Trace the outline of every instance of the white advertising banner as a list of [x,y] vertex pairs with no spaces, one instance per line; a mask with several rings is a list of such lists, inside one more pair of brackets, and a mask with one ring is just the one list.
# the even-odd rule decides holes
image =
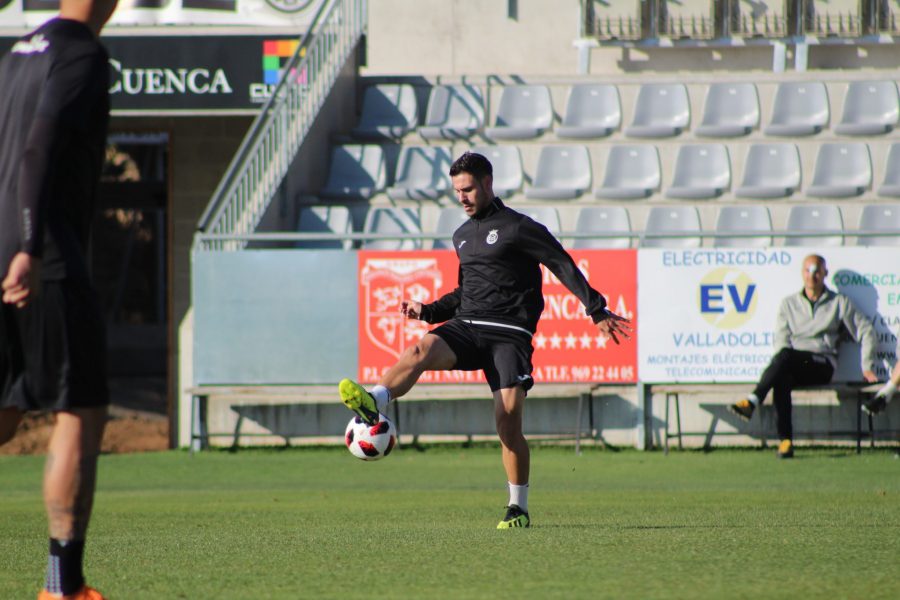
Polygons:
[[[325,0],[120,0],[116,10],[105,33],[113,33],[116,26],[181,25],[214,26],[255,26],[276,27],[280,26],[303,29],[310,25],[316,13]],[[30,29],[36,27],[55,15],[58,11],[58,0],[0,0],[0,28],[15,28]]]
[[[772,357],[776,314],[783,298],[802,289],[801,267],[804,257],[812,253],[821,253],[827,261],[829,287],[850,297],[856,305],[873,323],[879,340],[877,374],[884,380],[895,359],[896,335],[900,326],[900,248],[813,248],[641,249],[638,253],[638,304],[641,320],[638,336],[639,378],[646,382],[755,382]],[[859,345],[849,342],[842,345],[835,381],[860,381]]]

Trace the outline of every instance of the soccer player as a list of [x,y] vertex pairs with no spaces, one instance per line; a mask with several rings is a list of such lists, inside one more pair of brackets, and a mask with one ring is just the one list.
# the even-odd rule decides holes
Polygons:
[[48,446],[43,489],[49,532],[49,555],[45,586],[38,599],[103,600],[97,591],[85,585],[81,563],[93,501],[98,457],[107,413],[108,399],[104,321],[88,276],[86,250],[98,182],[104,156],[109,114],[108,55],[96,37],[116,7],[116,0],[61,0],[59,15],[17,42],[0,63],[0,204],[0,280],[3,292],[0,307],[0,445],[11,439],[25,410],[51,410],[56,416]]
[[403,302],[400,310],[407,318],[442,324],[407,349],[370,392],[348,378],[339,383],[339,393],[344,404],[367,422],[374,424],[389,402],[406,394],[425,370],[482,370],[493,394],[496,426],[502,449],[502,461],[508,478],[509,500],[506,514],[496,528],[529,527],[528,492],[530,459],[529,447],[521,429],[525,394],[532,386],[532,338],[544,306],[540,264],[544,264],[582,303],[599,330],[618,344],[620,336],[630,338],[631,328],[627,320],[607,310],[605,298],[591,287],[568,253],[543,225],[507,207],[492,191],[492,165],[483,155],[467,152],[452,164],[449,172],[457,198],[469,219],[453,233],[453,244],[459,260],[458,287],[436,301],[425,305],[411,299]]
[[876,339],[873,327],[863,314],[859,312],[849,298],[826,287],[825,280],[828,273],[825,259],[818,255],[808,255],[802,262],[803,290],[783,298],[777,317],[775,337],[776,353],[763,373],[754,391],[745,398],[730,406],[730,410],[744,420],[749,421],[754,411],[772,389],[780,444],[777,451],[777,458],[792,458],[794,454],[792,440],[792,407],[791,390],[797,386],[826,384],[831,381],[837,363],[838,349],[843,333],[847,332],[863,346],[863,378],[870,383],[878,380],[874,372]]

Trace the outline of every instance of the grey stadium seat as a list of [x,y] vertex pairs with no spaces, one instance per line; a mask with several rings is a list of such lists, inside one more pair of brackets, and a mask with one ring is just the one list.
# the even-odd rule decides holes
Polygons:
[[424,139],[464,139],[470,137],[484,125],[484,103],[480,89],[470,85],[462,84],[460,85],[439,85],[432,88],[429,98],[424,125],[417,130]]
[[844,135],[875,135],[890,132],[897,124],[900,117],[900,103],[896,83],[892,81],[857,81],[849,84],[844,100],[844,104],[840,123],[835,128],[835,132]]
[[750,148],[744,164],[744,172],[741,185],[734,191],[737,197],[759,198],[764,199],[785,197],[791,195],[801,186],[801,169],[799,153],[796,145],[788,143],[768,143],[766,144],[753,144]]
[[872,168],[869,149],[865,143],[827,143],[820,146],[818,153],[812,182],[806,191],[806,195],[812,197],[847,197],[858,196],[871,187],[872,181]]
[[385,158],[381,146],[375,145],[344,145],[333,148],[332,152],[328,178],[325,186],[318,194],[324,197],[339,199],[367,199],[384,190],[386,183],[386,175]]
[[635,199],[649,197],[659,188],[661,180],[661,172],[658,151],[654,145],[623,145],[612,147],[607,159],[602,184],[594,193],[596,198],[623,199]]
[[859,231],[893,231],[884,235],[858,236],[856,245],[863,246],[900,246],[900,204],[893,203],[889,204],[873,204],[864,206],[859,221]]
[[452,249],[452,235],[469,217],[461,207],[457,206],[442,208],[439,213],[437,223],[435,229],[435,234],[443,234],[441,238],[436,238],[433,242],[432,249]]
[[[772,238],[770,234],[772,230],[771,216],[768,208],[760,205],[741,206],[737,205],[730,205],[719,208],[716,225],[716,234],[725,234],[716,236],[714,246],[719,247],[766,247],[772,245]],[[743,237],[736,234],[748,234],[750,233],[756,234],[752,237]]]
[[607,136],[620,127],[621,121],[621,106],[617,88],[610,84],[576,84],[571,87],[562,124],[555,129],[557,137],[565,139],[589,139]]
[[837,232],[843,232],[843,220],[840,208],[836,205],[794,205],[789,211],[786,228],[789,233],[785,237],[784,246],[830,247],[843,245],[843,235],[839,234],[823,236],[796,235],[796,233]]
[[814,135],[828,126],[830,115],[829,102],[826,87],[822,82],[783,82],[778,85],[773,105],[773,114],[769,125],[765,130],[766,135],[787,136]]
[[499,146],[478,146],[471,148],[472,152],[483,155],[491,162],[493,171],[493,191],[498,197],[507,198],[521,190],[524,178],[521,154],[518,148],[512,145],[501,145]]
[[680,146],[676,159],[672,185],[666,190],[665,195],[672,198],[696,199],[713,198],[719,196],[730,187],[731,173],[729,156],[726,147],[721,144],[696,144]]
[[526,198],[549,199],[571,199],[576,198],[591,188],[592,176],[590,156],[586,147],[579,145],[563,145],[559,146],[544,146],[540,151],[532,186],[526,189]]
[[640,89],[635,104],[634,115],[631,125],[625,129],[626,135],[632,137],[669,137],[678,135],[689,126],[690,118],[690,105],[686,87],[682,84],[643,84]]
[[658,234],[687,233],[701,233],[699,213],[694,206],[655,206],[650,209],[645,228],[645,237],[641,240],[641,245],[648,248],[661,247],[688,248],[700,247],[703,242],[700,236],[682,236],[674,237],[662,236]]
[[[578,249],[631,248],[631,224],[627,210],[620,206],[585,206],[580,209],[576,218],[575,231],[579,233],[586,233],[603,234],[603,237],[583,237],[575,238],[571,248]],[[623,234],[618,236],[613,236],[609,234]]]
[[354,137],[365,139],[399,139],[416,127],[418,116],[417,102],[413,86],[406,84],[380,84],[369,86],[364,93],[361,114],[359,124],[351,131]]
[[886,161],[885,174],[882,184],[878,191],[878,195],[886,197],[900,198],[900,143],[893,143],[890,147]]
[[452,161],[449,148],[439,147],[403,146],[400,152],[393,186],[387,189],[388,196],[393,199],[436,199],[447,194],[451,187],[451,183],[448,172]]
[[707,91],[702,120],[696,131],[697,136],[714,137],[734,137],[746,135],[759,126],[760,114],[759,101],[756,86],[752,83],[712,83]]
[[485,133],[488,138],[500,140],[511,139],[528,139],[538,137],[551,128],[553,119],[553,110],[550,92],[547,86],[541,85],[508,85],[503,88],[500,103],[495,120],[495,126],[486,128]]
[[[421,233],[420,217],[417,210],[412,208],[386,207],[371,207],[367,213],[363,232],[370,233],[394,234],[401,233]],[[421,240],[389,240],[372,240],[363,242],[363,248],[371,250],[413,250],[421,248]]]
[[[352,225],[349,209],[345,206],[302,206],[299,211],[297,230],[301,233],[327,233],[346,234],[352,232]],[[298,241],[294,247],[304,249],[349,249],[352,245],[352,240],[310,240],[308,241]]]
[[561,231],[561,227],[559,214],[555,207],[549,206],[525,206],[516,207],[517,211],[529,217],[535,221],[545,226],[549,231],[555,235]]

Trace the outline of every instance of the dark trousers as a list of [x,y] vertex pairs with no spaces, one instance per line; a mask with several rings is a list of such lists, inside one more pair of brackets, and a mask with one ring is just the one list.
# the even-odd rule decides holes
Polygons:
[[802,386],[828,384],[831,380],[834,369],[826,357],[820,354],[788,348],[784,348],[775,355],[763,373],[753,393],[762,403],[769,391],[773,389],[773,400],[776,410],[776,419],[779,439],[792,439],[792,409],[791,392],[793,388]]

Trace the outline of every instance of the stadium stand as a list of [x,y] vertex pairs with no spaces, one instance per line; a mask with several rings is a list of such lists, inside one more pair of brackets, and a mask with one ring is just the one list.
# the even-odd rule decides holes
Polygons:
[[407,84],[380,84],[369,86],[365,91],[363,98],[361,117],[358,125],[351,131],[354,137],[367,140],[388,139],[399,139],[417,127],[418,114],[417,102],[414,88]]
[[900,197],[900,143],[895,143],[890,146],[886,162],[883,181],[878,191],[879,196],[896,198]]
[[806,190],[806,195],[812,197],[845,197],[858,196],[871,187],[872,181],[872,166],[868,146],[864,143],[824,143],[819,148],[812,182]]
[[732,21],[731,34],[737,37],[750,37],[781,38],[787,34],[787,26],[788,4],[787,0],[755,0],[751,2],[738,2],[731,5],[736,12],[735,17]]
[[791,246],[832,247],[837,246],[842,246],[844,242],[843,234],[827,235],[801,235],[805,234],[823,234],[843,231],[843,216],[839,206],[832,204],[820,204],[818,205],[796,205],[791,207],[788,216],[784,246]]
[[499,108],[497,112],[494,126],[486,128],[485,133],[488,138],[496,140],[520,140],[538,137],[551,128],[554,116],[551,97],[549,89],[543,85],[509,85],[503,87]]
[[753,83],[721,83],[708,85],[701,122],[696,129],[697,136],[712,137],[736,137],[748,134],[759,126],[760,112],[758,94],[756,87]]
[[900,118],[900,99],[898,99],[897,84],[892,81],[859,81],[849,83],[845,96],[841,120],[835,127],[835,132],[844,135],[854,135],[861,136],[882,134],[892,131]]
[[707,0],[667,0],[657,5],[662,13],[661,18],[663,25],[662,29],[670,38],[688,38],[693,40],[710,39],[715,36],[715,4]]
[[729,188],[731,180],[731,170],[728,152],[725,146],[721,144],[697,144],[681,146],[676,159],[672,184],[667,188],[665,195],[671,198],[694,199],[704,199],[717,197]]
[[382,147],[377,145],[351,145],[336,146],[332,151],[328,178],[324,187],[319,191],[319,195],[326,198],[349,200],[354,199],[368,199],[385,189],[387,180],[385,157]]
[[763,144],[753,144],[750,148],[745,162],[742,182],[735,192],[736,196],[744,198],[771,199],[789,196],[799,189],[801,181],[801,168],[799,152],[796,145],[788,143],[767,143]]
[[807,3],[807,21],[804,28],[808,34],[823,36],[852,37],[860,35],[862,31],[862,16],[863,4],[857,0],[813,0]]
[[[574,239],[571,244],[572,249],[631,248],[631,237],[626,234],[631,234],[631,222],[628,212],[625,207],[617,206],[584,206],[579,209],[574,229],[575,233],[589,233],[598,234],[598,237],[579,237]],[[616,236],[611,234],[621,234]]]
[[564,139],[588,139],[606,137],[621,126],[621,108],[618,90],[614,85],[606,84],[576,84],[571,87],[567,101],[565,113],[562,123],[555,130],[557,137]]
[[551,206],[527,206],[519,208],[521,212],[535,221],[545,226],[552,233],[559,234],[561,230],[560,220],[558,212],[556,208]]
[[677,136],[689,126],[691,113],[689,100],[686,87],[682,84],[647,83],[641,86],[635,105],[633,119],[630,125],[624,131],[628,137],[659,138]]
[[[364,233],[381,234],[416,234],[421,233],[420,215],[416,209],[408,207],[372,207],[367,214],[364,226]],[[422,245],[420,240],[410,239],[401,240],[389,239],[382,240],[368,240],[363,243],[363,248],[370,250],[419,250]]]
[[[865,205],[860,215],[858,230],[873,232],[880,231],[900,231],[900,204],[892,203],[890,204],[873,204]],[[857,245],[864,246],[900,246],[900,236],[894,234],[861,236],[857,238]]]
[[[718,247],[766,247],[772,245],[772,236],[767,234],[772,231],[772,221],[770,212],[767,207],[759,205],[732,205],[719,207],[715,229],[716,235],[714,245]],[[738,235],[739,234],[753,234],[752,236]]]
[[655,146],[649,145],[619,145],[611,147],[606,164],[602,183],[594,192],[595,197],[610,199],[636,199],[645,198],[651,195],[659,188],[661,181],[660,161],[658,152]]
[[424,139],[467,139],[483,128],[485,119],[483,96],[479,88],[471,85],[459,84],[461,85],[438,85],[433,87],[430,93],[424,125],[417,130]]
[[453,206],[440,209],[434,232],[443,236],[433,240],[432,249],[453,249],[452,242],[452,236],[456,229],[464,223],[468,218],[465,212],[458,207]]
[[[341,204],[331,206],[305,206],[300,208],[299,213],[297,231],[303,233],[322,233],[345,234],[352,232],[352,223],[349,209]],[[352,240],[346,239],[344,240],[306,240],[297,242],[295,247],[302,249],[340,249],[347,250],[352,247]]]
[[633,0],[590,0],[588,4],[592,13],[592,33],[600,39],[609,40],[635,40],[640,38],[642,33],[641,3]]
[[683,235],[679,236],[668,236],[664,234],[701,234],[700,216],[697,208],[690,206],[655,206],[650,209],[645,228],[645,237],[641,239],[641,245],[648,248],[661,247],[690,248],[702,246],[702,238],[698,236]]
[[400,150],[393,186],[387,189],[387,193],[390,198],[396,200],[404,199],[419,200],[435,200],[447,194],[452,189],[448,173],[452,160],[449,148],[442,147],[404,146]]
[[828,95],[824,83],[813,81],[803,81],[801,82],[783,82],[779,84],[776,92],[771,120],[765,131],[766,135],[783,136],[803,136],[816,134],[828,127],[830,116]]
[[546,146],[541,149],[532,186],[527,188],[525,194],[528,199],[552,199],[559,200],[576,198],[592,187],[592,173],[590,156],[586,147],[581,145],[556,145]]

